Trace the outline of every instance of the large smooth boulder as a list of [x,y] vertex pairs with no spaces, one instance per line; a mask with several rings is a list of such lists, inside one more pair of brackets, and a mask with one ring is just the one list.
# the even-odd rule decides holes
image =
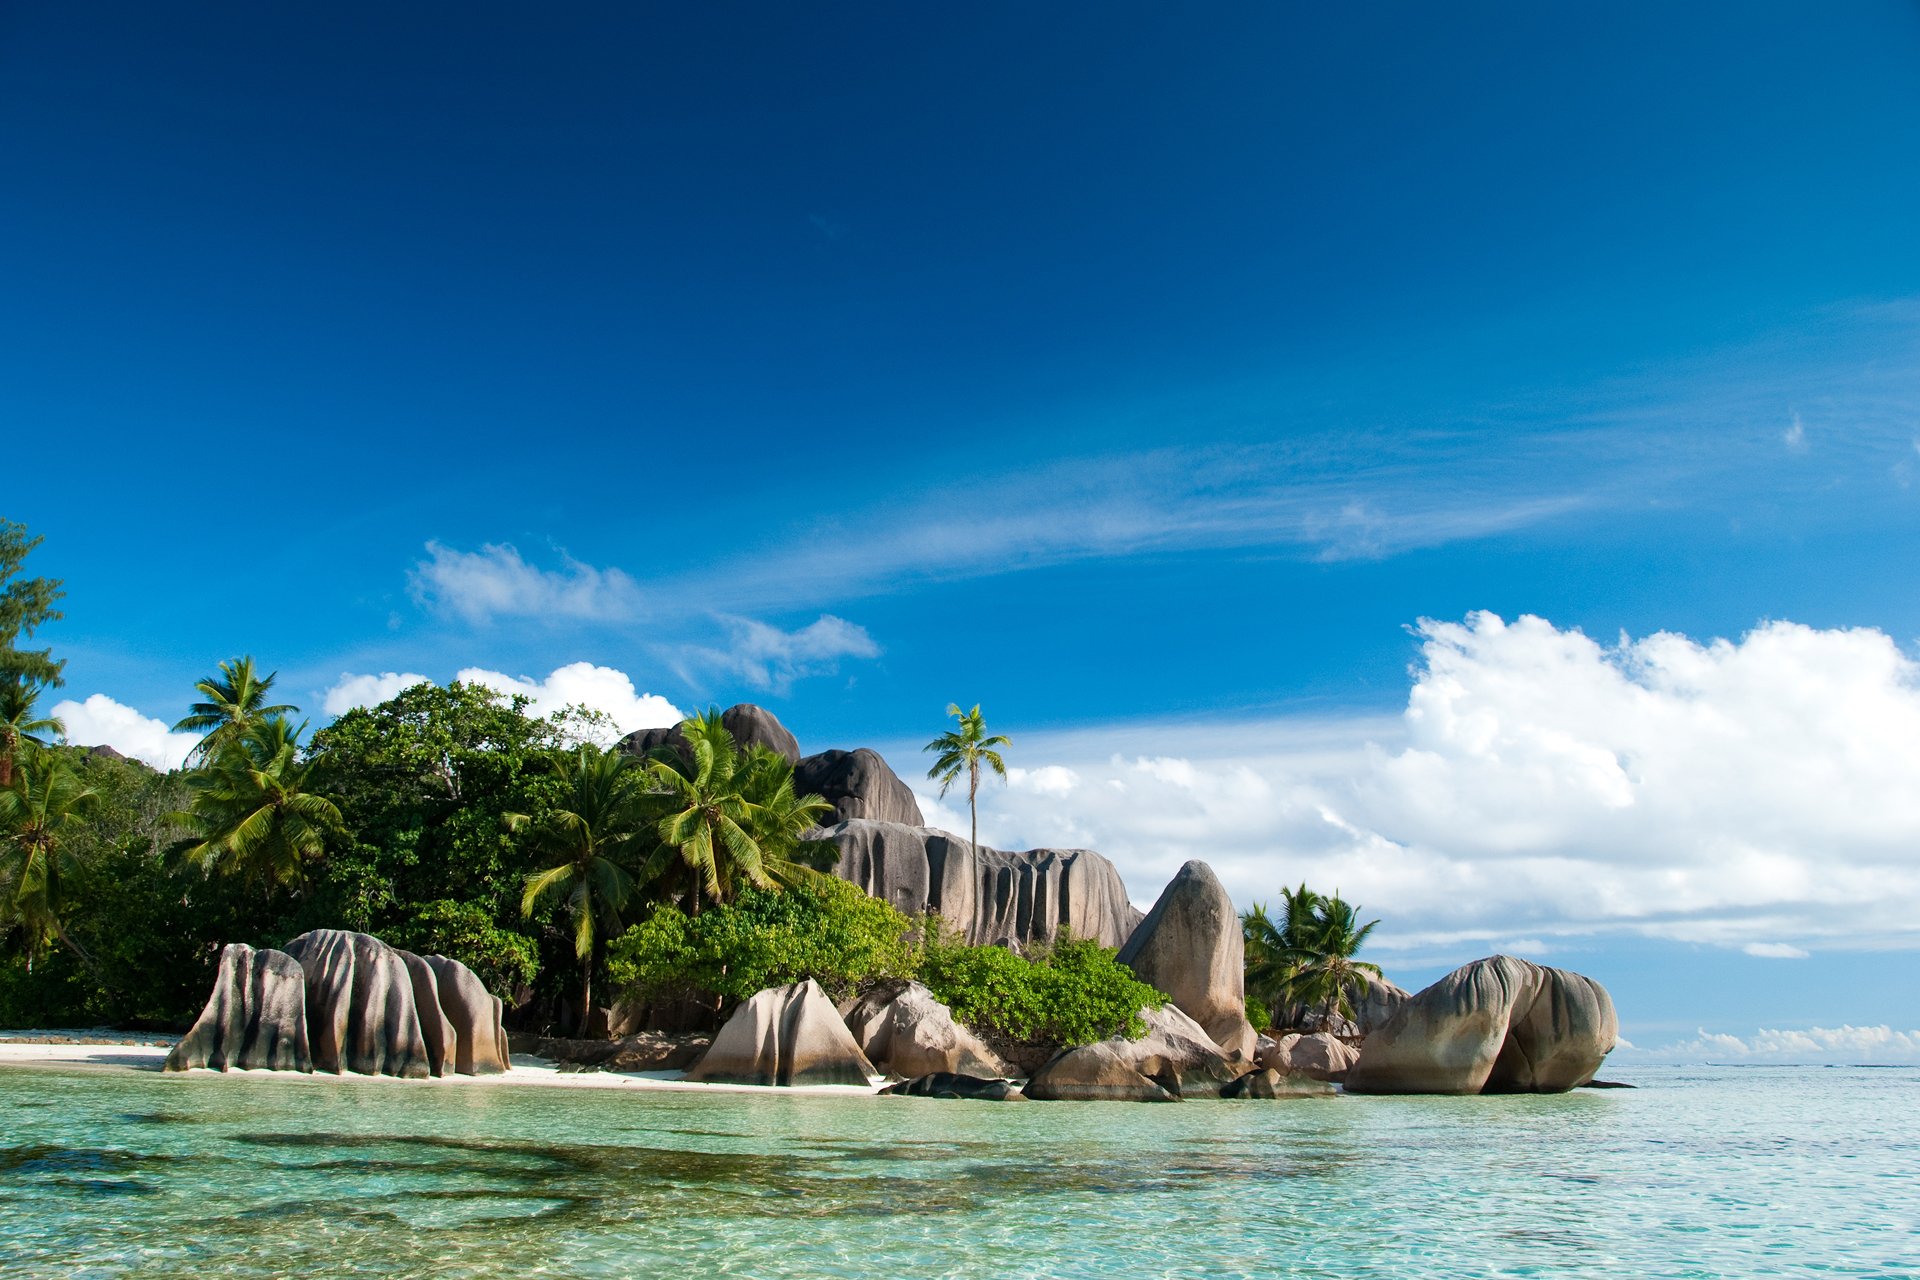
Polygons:
[[1157,1062],[1142,1063],[1115,1047],[1110,1040],[1071,1049],[1056,1056],[1032,1075],[1023,1091],[1029,1099],[1040,1101],[1098,1101],[1167,1102],[1180,1100],[1177,1084],[1143,1073],[1140,1066],[1159,1067]]
[[1008,1080],[996,1078],[983,1078],[965,1074],[947,1073],[932,1073],[899,1082],[880,1091],[883,1095],[995,1101],[1025,1101],[1025,1095]]
[[865,747],[850,751],[835,749],[802,758],[795,767],[795,792],[800,795],[817,794],[833,806],[836,820],[865,819],[899,823],[916,827],[924,825],[923,814],[911,789],[899,778],[878,753]]
[[432,1059],[417,1010],[412,972],[399,951],[371,935],[322,928],[301,935],[287,944],[285,952],[299,962],[305,974],[309,1042],[315,1070],[427,1079],[432,1073]]
[[973,945],[1024,944],[1053,937],[1063,928],[1107,946],[1121,946],[1140,919],[1113,864],[1094,851],[1045,849],[1011,853],[978,846],[947,832],[899,823],[850,818],[823,829],[819,837],[835,844],[841,853],[833,872],[910,915],[936,911]]
[[1195,1020],[1222,1049],[1251,1063],[1257,1037],[1246,1017],[1244,997],[1244,946],[1241,922],[1229,895],[1209,867],[1198,860],[1184,864],[1116,957],[1145,982],[1171,997],[1173,1003]]
[[1358,1051],[1335,1036],[1323,1033],[1307,1035],[1288,1033],[1264,1046],[1256,1059],[1258,1066],[1322,1081],[1342,1081],[1358,1057]]
[[1463,1094],[1487,1092],[1561,1092],[1589,1082],[1617,1040],[1617,1018],[1610,996],[1600,984],[1585,976],[1499,955],[1462,966],[1408,1000],[1390,1020],[1368,1036],[1344,1083],[1348,1092]]
[[1228,1085],[1221,1091],[1221,1097],[1229,1099],[1265,1099],[1269,1100],[1334,1096],[1332,1084],[1310,1077],[1266,1068],[1251,1072]]
[[883,1071],[909,1079],[934,1074],[955,1074],[982,1077],[1009,1076],[1009,1069],[975,1033],[954,1020],[952,1012],[919,982],[881,986],[854,1004],[845,1022],[868,1060]]
[[[743,750],[752,745],[763,745],[791,762],[799,761],[798,741],[771,712],[752,704],[737,704],[721,713],[721,723],[733,737],[738,747]],[[644,757],[654,748],[665,746],[684,748],[685,740],[677,725],[639,730],[629,734],[621,741],[620,748],[631,755]]]
[[452,1068],[457,1057],[458,1039],[457,1033],[443,1007],[436,971],[425,959],[408,951],[396,949],[396,953],[406,966],[413,991],[415,1010],[428,1056],[430,1073],[437,1078]]
[[711,1046],[689,1073],[690,1080],[768,1085],[868,1085],[875,1071],[835,1008],[816,981],[809,979],[792,985],[764,990],[744,1002],[724,1025]]
[[1170,1069],[1181,1097],[1218,1097],[1224,1088],[1243,1074],[1247,1064],[1230,1058],[1196,1021],[1171,1003],[1159,1010],[1142,1008],[1140,1015],[1148,1030],[1142,1038],[1132,1041],[1117,1037],[1104,1042],[1133,1061],[1137,1069],[1164,1082]]
[[503,1022],[503,1001],[489,993],[479,978],[461,962],[445,956],[430,955],[422,958],[436,976],[439,1005],[455,1037],[447,1068],[465,1075],[487,1075],[504,1073],[510,1069],[510,1054]]
[[206,1067],[222,1071],[238,1068],[309,1072],[314,1068],[308,1041],[305,1006],[306,976],[299,962],[287,953],[235,943],[224,947],[212,994],[194,1025],[166,1058],[165,1071],[177,1072]]

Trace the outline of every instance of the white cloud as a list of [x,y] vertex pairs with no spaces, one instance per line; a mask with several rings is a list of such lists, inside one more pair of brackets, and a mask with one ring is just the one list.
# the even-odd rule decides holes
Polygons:
[[83,701],[63,700],[52,707],[52,714],[65,724],[67,742],[83,746],[105,745],[161,770],[178,768],[201,739],[197,734],[172,732],[166,722],[146,716],[102,694],[92,694]]
[[1659,1060],[1771,1063],[1811,1065],[1920,1064],[1920,1030],[1899,1031],[1885,1025],[1826,1028],[1817,1027],[1804,1030],[1761,1029],[1749,1038],[1700,1030],[1694,1039],[1661,1048],[1633,1051]]
[[[1114,858],[1136,899],[1149,901],[1186,858],[1208,860],[1240,903],[1273,898],[1283,883],[1335,888],[1383,921],[1376,946],[1439,963],[1483,953],[1519,936],[1536,952],[1599,934],[1632,933],[1732,947],[1775,958],[1815,948],[1920,947],[1920,670],[1884,632],[1767,623],[1739,640],[1701,643],[1668,632],[1607,645],[1539,619],[1476,614],[1459,623],[1421,622],[1422,657],[1402,717],[1106,727],[1071,734],[1016,735],[1019,782],[982,791],[981,839],[1001,847],[1086,845]],[[1036,780],[1072,775],[1073,786],[1041,786]]]
[[616,568],[602,570],[567,557],[559,570],[544,570],[526,562],[516,548],[508,544],[485,544],[476,552],[461,551],[432,540],[425,545],[429,557],[416,563],[409,576],[416,601],[478,625],[499,617],[616,621],[634,616],[640,609],[641,593],[633,578]]
[[350,674],[342,672],[339,682],[324,692],[322,709],[327,715],[337,717],[356,707],[373,707],[391,699],[404,690],[423,683],[433,683],[429,677],[415,673]]
[[719,619],[729,632],[730,643],[726,649],[695,647],[688,651],[697,664],[735,675],[753,688],[785,694],[797,679],[836,672],[842,658],[873,658],[879,656],[880,648],[863,627],[832,615],[822,614],[814,623],[789,632],[751,618],[724,616]]
[[1804,949],[1783,943],[1769,942],[1755,942],[1747,944],[1740,949],[1746,954],[1758,958],[1787,959],[1804,959],[1809,958],[1810,953]]
[[558,668],[541,681],[474,667],[458,671],[457,681],[481,685],[508,695],[521,695],[531,699],[530,713],[548,717],[570,706],[581,706],[607,714],[622,735],[639,729],[675,725],[688,716],[661,695],[637,692],[630,677],[618,670],[581,661]]

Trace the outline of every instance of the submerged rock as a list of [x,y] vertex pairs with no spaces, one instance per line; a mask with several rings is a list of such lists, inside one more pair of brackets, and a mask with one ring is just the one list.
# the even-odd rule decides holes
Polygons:
[[1115,1047],[1110,1040],[1066,1050],[1034,1073],[1023,1090],[1028,1098],[1039,1101],[1096,1101],[1171,1102],[1180,1100],[1178,1077],[1169,1078],[1168,1064],[1159,1059],[1139,1060]]
[[284,952],[234,943],[224,947],[212,994],[192,1028],[167,1056],[164,1070],[177,1073],[204,1066],[223,1071],[237,1068],[309,1072],[313,1069],[305,1013],[305,973],[297,960]]
[[1221,1092],[1221,1097],[1229,1099],[1280,1099],[1330,1097],[1334,1095],[1333,1086],[1328,1082],[1303,1075],[1287,1073],[1271,1068],[1266,1068],[1249,1073],[1228,1085]]
[[1167,994],[1178,1007],[1196,1021],[1227,1054],[1251,1063],[1257,1037],[1246,1017],[1244,994],[1244,942],[1239,916],[1223,886],[1204,861],[1185,863],[1116,957],[1142,981]]
[[309,1041],[316,1070],[427,1079],[432,1072],[432,1061],[416,1005],[412,974],[400,952],[371,935],[322,928],[301,935],[287,944],[286,950],[305,970]]
[[1617,1018],[1609,995],[1600,984],[1582,975],[1497,955],[1461,967],[1411,998],[1383,1026],[1368,1036],[1344,1084],[1349,1092],[1467,1094],[1486,1092],[1562,1092],[1589,1082],[1617,1040]]
[[1358,1051],[1335,1036],[1323,1033],[1308,1035],[1289,1033],[1274,1041],[1258,1055],[1257,1065],[1322,1081],[1342,1081],[1358,1057]]
[[961,1073],[936,1072],[923,1075],[891,1085],[880,1092],[885,1095],[995,1101],[1025,1101],[1025,1095],[1010,1082],[1004,1079],[980,1077]]
[[1007,1065],[972,1031],[955,1021],[950,1010],[919,982],[881,986],[854,1004],[846,1016],[846,1024],[868,1060],[882,1070],[908,1079],[938,1073],[993,1077],[1010,1075]]
[[801,1085],[867,1085],[876,1073],[819,983],[809,979],[789,986],[763,990],[744,1002],[726,1023],[687,1078],[698,1081],[790,1086]]

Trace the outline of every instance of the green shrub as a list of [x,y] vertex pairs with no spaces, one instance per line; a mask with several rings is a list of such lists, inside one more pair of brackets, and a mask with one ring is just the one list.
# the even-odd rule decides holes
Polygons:
[[1163,1007],[1169,998],[1141,981],[1115,959],[1115,951],[1092,940],[1063,936],[1030,960],[1002,947],[957,945],[937,936],[929,938],[920,965],[920,980],[967,1026],[1019,1042],[1078,1046],[1117,1035],[1137,1038],[1146,1032],[1139,1010]]
[[1247,996],[1244,1001],[1247,1019],[1256,1033],[1263,1033],[1269,1030],[1271,1025],[1271,1015],[1265,1003],[1252,996]]
[[616,987],[650,1000],[704,994],[738,1002],[765,988],[813,978],[837,1001],[876,979],[913,976],[917,955],[912,922],[889,904],[844,881],[818,876],[786,890],[747,889],[730,905],[703,907],[698,917],[664,904],[613,942],[608,951],[608,973]]
[[443,899],[422,904],[409,920],[389,932],[385,940],[417,954],[440,954],[456,959],[472,970],[490,992],[511,1002],[515,987],[531,983],[539,968],[536,944],[531,937],[500,927],[482,905]]

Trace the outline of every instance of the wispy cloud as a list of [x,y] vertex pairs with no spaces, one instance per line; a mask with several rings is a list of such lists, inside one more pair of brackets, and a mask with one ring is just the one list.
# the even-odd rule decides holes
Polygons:
[[618,568],[601,569],[564,556],[559,568],[543,569],[527,562],[511,544],[485,544],[477,551],[463,551],[432,540],[426,544],[427,557],[415,564],[409,577],[414,598],[424,606],[480,625],[500,617],[564,620],[620,621],[638,615],[643,595],[634,579]]
[[1693,1038],[1662,1047],[1622,1046],[1629,1060],[1810,1065],[1893,1065],[1920,1064],[1920,1030],[1898,1030],[1887,1024],[1874,1025],[1780,1029],[1764,1028],[1747,1037],[1699,1030]]
[[831,615],[823,615],[809,625],[790,631],[750,618],[723,615],[719,620],[729,634],[729,643],[722,648],[691,646],[684,653],[692,665],[735,676],[752,688],[785,694],[797,679],[837,672],[843,658],[871,659],[878,656],[881,649],[863,627]]

